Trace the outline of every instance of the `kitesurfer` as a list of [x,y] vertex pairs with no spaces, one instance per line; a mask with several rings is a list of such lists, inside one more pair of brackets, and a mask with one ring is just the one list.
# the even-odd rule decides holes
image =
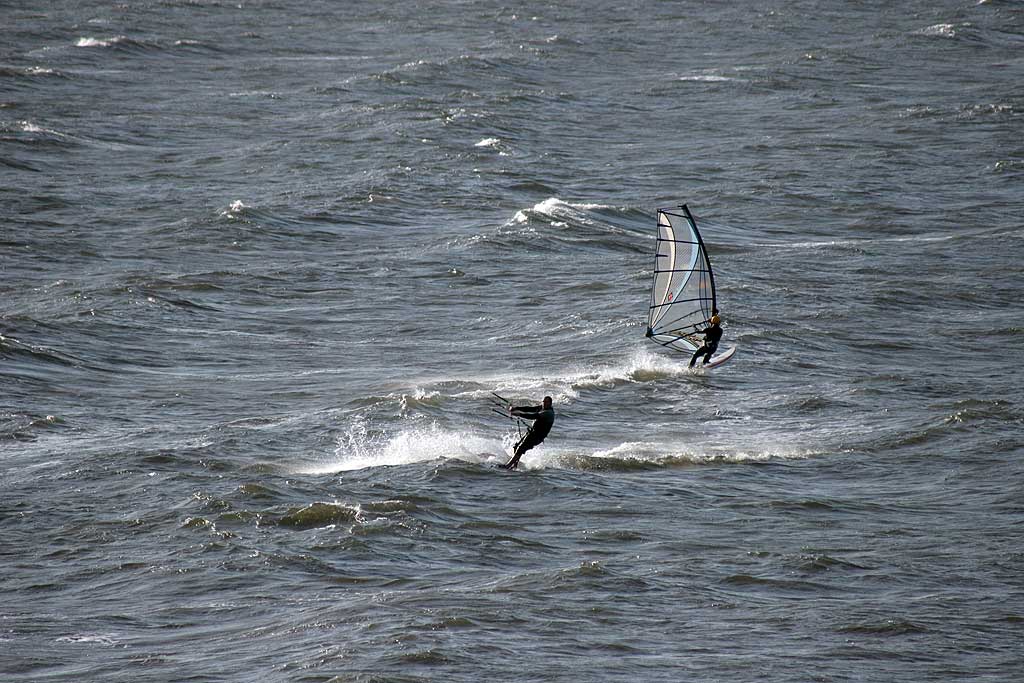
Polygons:
[[702,346],[695,351],[689,363],[690,368],[694,367],[697,359],[703,355],[704,359],[701,365],[706,365],[716,350],[723,334],[723,331],[720,325],[720,318],[716,311],[709,320],[710,325],[703,330],[697,330],[697,334],[702,334],[705,340]]
[[517,417],[533,420],[533,424],[522,439],[516,444],[511,459],[505,464],[499,466],[506,469],[515,469],[524,453],[542,442],[548,434],[553,424],[555,415],[552,405],[552,400],[550,396],[545,396],[542,405],[517,407],[509,406],[510,414]]

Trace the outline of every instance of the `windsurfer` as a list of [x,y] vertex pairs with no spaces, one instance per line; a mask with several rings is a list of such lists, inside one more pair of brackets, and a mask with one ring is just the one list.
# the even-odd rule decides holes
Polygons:
[[707,363],[717,349],[723,334],[723,331],[720,325],[720,317],[716,310],[709,321],[710,325],[703,330],[697,330],[697,334],[702,334],[705,339],[704,344],[695,351],[689,363],[689,367],[693,367],[699,357],[704,356],[703,365]]
[[505,464],[499,466],[506,469],[516,469],[520,459],[525,452],[538,445],[546,438],[553,424],[555,415],[553,410],[551,396],[545,396],[542,405],[517,407],[509,407],[511,415],[535,421],[523,438],[516,444],[511,459]]

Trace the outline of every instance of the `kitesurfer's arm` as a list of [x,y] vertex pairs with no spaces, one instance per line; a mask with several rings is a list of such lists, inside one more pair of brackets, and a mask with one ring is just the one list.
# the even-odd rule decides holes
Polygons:
[[510,407],[510,413],[513,415],[530,419],[536,419],[539,413],[543,410],[543,406],[524,406],[522,407]]

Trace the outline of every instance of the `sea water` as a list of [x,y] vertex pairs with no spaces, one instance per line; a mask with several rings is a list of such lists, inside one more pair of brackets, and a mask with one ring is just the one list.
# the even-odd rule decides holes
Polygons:
[[[0,586],[0,677],[5,681],[731,681],[1019,681],[1023,673],[1024,361],[1024,9],[1018,2],[590,2],[586,3],[78,2],[0,6]],[[710,372],[644,340],[658,208],[684,203],[695,213],[714,264],[726,339],[737,356]],[[549,438],[510,473],[500,469],[519,428],[494,411],[493,392],[523,406],[552,395],[558,417]]]

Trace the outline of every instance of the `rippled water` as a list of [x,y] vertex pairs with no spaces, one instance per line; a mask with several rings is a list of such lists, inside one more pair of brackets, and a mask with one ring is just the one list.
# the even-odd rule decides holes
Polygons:
[[[1016,681],[1024,669],[1021,528],[1024,203],[1024,11],[1018,3],[596,3],[564,5],[441,2],[391,6],[320,2],[53,3],[41,8],[0,7],[0,321],[0,675],[10,681],[809,681]],[[693,371],[643,338],[655,238],[654,209],[687,201],[711,251],[732,361],[711,372]],[[515,426],[492,412],[492,391],[526,404],[553,395],[558,416],[551,436],[512,473],[495,469],[516,437]]]

